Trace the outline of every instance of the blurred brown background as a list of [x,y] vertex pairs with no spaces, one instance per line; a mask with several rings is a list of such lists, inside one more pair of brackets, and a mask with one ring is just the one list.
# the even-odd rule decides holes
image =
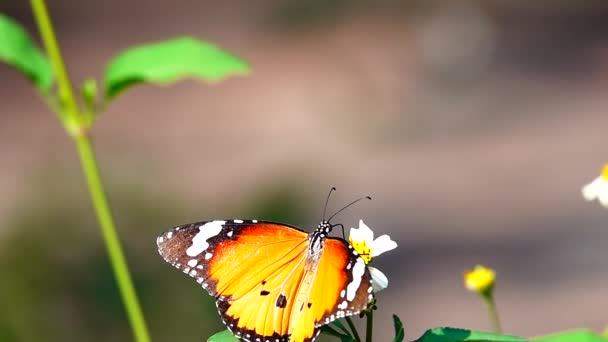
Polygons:
[[[400,248],[377,259],[376,263],[390,278],[390,287],[379,295],[376,340],[385,341],[392,337],[391,313],[401,316],[409,339],[417,338],[425,329],[441,325],[490,330],[480,299],[463,289],[462,272],[480,262],[498,271],[496,296],[505,332],[532,337],[566,328],[587,327],[599,330],[608,322],[608,210],[582,200],[579,187],[596,177],[607,158],[608,100],[608,3],[600,1],[317,1],[288,0],[246,1],[55,1],[48,2],[72,77],[78,87],[87,76],[102,77],[107,60],[129,45],[188,35],[215,42],[252,63],[252,75],[211,86],[188,80],[170,87],[139,86],[120,96],[97,121],[93,135],[103,176],[154,341],[200,341],[221,328],[211,299],[192,281],[165,264],[156,253],[155,236],[175,224],[209,218],[257,218],[283,221],[312,229],[320,218],[324,197],[331,185],[339,189],[330,206],[335,209],[361,195],[371,195],[375,200],[352,208],[339,218],[348,228],[361,218],[378,233],[390,233]],[[127,341],[131,338],[73,147],[57,121],[23,78],[5,65],[0,66],[0,292],[0,341]],[[24,23],[32,34],[37,34],[27,1],[4,1],[0,10]]]

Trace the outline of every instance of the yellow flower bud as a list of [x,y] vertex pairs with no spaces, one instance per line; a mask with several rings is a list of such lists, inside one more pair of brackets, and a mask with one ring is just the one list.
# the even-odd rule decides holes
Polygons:
[[471,291],[479,293],[483,295],[490,295],[494,285],[496,274],[494,270],[481,265],[477,265],[474,269],[465,273],[464,278],[464,282],[467,289]]

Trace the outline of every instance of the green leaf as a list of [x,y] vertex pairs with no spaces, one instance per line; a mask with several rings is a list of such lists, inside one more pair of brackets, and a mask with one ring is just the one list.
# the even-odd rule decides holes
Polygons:
[[112,59],[105,72],[105,92],[109,99],[128,87],[143,82],[148,82],[163,85],[171,83],[187,77],[192,77],[211,82],[217,82],[233,75],[246,74],[249,70],[248,64],[223,50],[210,43],[187,37],[165,41],[141,46],[128,49]]
[[240,342],[239,339],[234,336],[229,330],[224,330],[209,337],[207,341],[210,342]]
[[468,330],[464,329],[443,327],[444,328],[435,328],[428,330],[418,339],[414,342],[459,342],[463,341],[482,342],[526,342],[528,339],[516,336],[505,335],[483,332]]
[[88,112],[92,114],[96,112],[97,106],[97,81],[93,78],[89,77],[82,83],[82,87],[80,87],[80,95],[84,104],[84,105]]
[[405,333],[402,322],[398,316],[393,314],[393,320],[395,332],[395,337],[393,341],[396,342],[401,342],[403,341],[405,337]]
[[339,319],[332,322],[332,323],[338,327],[345,335],[347,335],[351,336],[351,335],[350,331],[346,328],[342,322]]
[[84,102],[87,108],[94,108],[96,104],[97,100],[97,86],[95,78],[87,78],[84,82],[81,88],[81,95]]
[[0,14],[0,60],[12,66],[29,78],[41,90],[45,92],[51,88],[53,80],[53,73],[51,65],[43,53],[37,47],[23,27],[17,22],[11,18],[4,15]]
[[608,337],[601,336],[592,331],[585,329],[575,329],[577,330],[572,330],[561,332],[555,334],[533,338],[531,341],[536,342],[608,342]]
[[321,327],[321,332],[325,334],[339,338],[341,342],[353,342],[355,341],[353,337],[349,335],[343,334],[329,326],[330,325],[325,325]]

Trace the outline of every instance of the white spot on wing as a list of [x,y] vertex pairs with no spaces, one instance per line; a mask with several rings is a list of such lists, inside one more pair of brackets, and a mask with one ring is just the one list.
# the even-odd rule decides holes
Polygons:
[[189,260],[187,264],[189,265],[187,266],[193,267],[197,266],[198,262],[196,259],[192,259],[190,260]]
[[258,223],[258,220],[255,220],[255,219],[250,222],[254,223]]
[[227,234],[228,237],[232,237],[233,233],[232,229],[231,232],[230,230]]
[[245,221],[239,219],[236,219],[232,221],[235,223],[241,224]]
[[171,239],[173,235],[173,232],[171,231],[167,233],[167,239]]
[[191,257],[195,257],[201,253],[209,247],[208,240],[213,237],[217,235],[222,231],[222,227],[227,221],[212,221],[200,226],[199,231],[192,240],[192,245],[186,250],[186,254]]
[[212,253],[206,253],[205,255],[205,259],[207,260],[211,258],[213,255]]
[[353,268],[352,275],[352,281],[348,285],[346,289],[347,299],[348,301],[352,301],[355,297],[357,291],[361,283],[365,270],[365,264],[364,259],[358,258]]

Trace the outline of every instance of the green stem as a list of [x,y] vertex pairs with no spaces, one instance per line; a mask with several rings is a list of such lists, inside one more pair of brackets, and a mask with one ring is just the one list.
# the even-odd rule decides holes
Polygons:
[[107,249],[124,304],[126,308],[136,341],[141,342],[149,342],[150,338],[139,302],[137,296],[115,227],[111,213],[103,188],[96,163],[93,149],[87,136],[83,135],[75,137],[82,166],[90,192],[92,201],[100,224]]
[[367,324],[366,331],[366,342],[372,342],[373,332],[373,309],[370,309],[370,310],[366,312]]
[[52,108],[60,113],[60,117],[69,134],[73,137],[76,144],[94,208],[100,225],[113,270],[136,342],[149,342],[150,338],[141,309],[116,230],[100,177],[96,163],[95,155],[88,137],[83,116],[79,111],[53,28],[44,0],[31,0],[31,4],[38,27],[57,79],[60,104],[58,108]]
[[50,17],[44,0],[32,0],[30,1],[43,43],[53,68],[54,73],[57,80],[60,107],[64,110],[62,118],[64,124],[72,136],[77,133],[78,121],[80,117],[75,98],[73,94],[72,87],[61,53],[54,31]]
[[356,342],[361,342],[361,340],[356,328],[350,317],[345,317],[345,319],[351,331]]
[[495,333],[502,334],[502,330],[496,307],[495,302],[492,295],[482,295],[485,304],[488,311],[488,315]]
[[602,332],[602,336],[607,337],[608,339],[608,324],[604,329],[603,334]]

